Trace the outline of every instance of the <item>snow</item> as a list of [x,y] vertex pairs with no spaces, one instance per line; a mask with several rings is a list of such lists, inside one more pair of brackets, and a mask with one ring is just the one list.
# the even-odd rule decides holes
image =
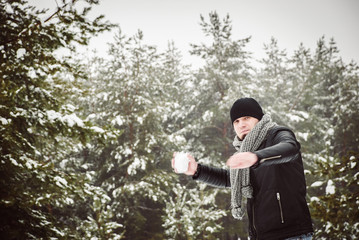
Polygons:
[[17,53],[17,58],[22,59],[20,58],[24,58],[22,57],[26,54],[26,50],[24,48],[20,48],[18,49],[16,55]]
[[75,113],[73,113],[69,115],[66,115],[62,118],[65,123],[66,121],[69,127],[73,127],[75,124],[80,127],[84,127],[84,124],[82,120],[78,117],[77,116]]
[[68,197],[66,197],[65,202],[70,205],[74,204],[74,200]]
[[98,94],[97,95],[96,97],[100,99],[104,99],[102,100],[106,101],[108,100],[108,97],[109,93],[103,92],[102,92]]
[[315,182],[310,186],[313,187],[318,187],[323,185],[325,183],[321,181],[317,181]]
[[92,130],[97,133],[104,133],[105,132],[102,128],[95,126],[91,127]]
[[311,197],[310,200],[312,202],[318,202],[321,200],[317,197]]
[[52,122],[53,122],[58,119],[62,119],[61,118],[62,115],[59,113],[53,110],[50,110],[46,112],[47,116],[51,123]]
[[331,222],[327,222],[327,224],[325,230],[327,232],[329,232],[329,229],[334,226],[332,224]]
[[71,104],[66,104],[64,107],[64,109],[69,110],[67,111],[74,112],[76,109],[76,107]]
[[180,135],[171,135],[170,137],[170,141],[171,139],[174,143],[181,144],[185,144],[186,142],[186,140],[184,136]]
[[20,165],[15,159],[11,158],[10,157],[10,161],[11,161],[13,165],[17,166],[21,166]]
[[309,133],[304,133],[298,132],[297,135],[305,141],[309,140],[308,139]]
[[14,11],[11,5],[9,4],[5,4],[5,9],[8,14],[13,14],[14,12]]
[[305,120],[301,117],[293,114],[288,113],[287,116],[288,118],[289,116],[290,121],[293,122],[299,122]]
[[188,166],[189,160],[187,156],[187,153],[183,152],[180,152],[176,154],[175,159],[174,167],[175,167],[178,173],[183,173],[187,171],[188,170]]
[[355,156],[351,156],[350,159],[351,163],[350,161],[350,168],[353,169],[356,167],[357,163],[355,160]]
[[107,230],[106,234],[107,232],[108,234],[112,232],[113,229],[117,229],[118,228],[123,227],[123,225],[115,222],[108,222],[110,223],[106,223]]
[[39,164],[33,160],[31,159],[26,159],[26,160],[25,164],[28,169],[33,169],[33,167],[37,167]]
[[61,164],[59,164],[61,168],[65,168],[67,163],[68,163],[68,159],[64,159],[59,163]]
[[202,119],[205,121],[210,121],[208,120],[212,119],[213,115],[213,112],[208,110],[203,114]]
[[334,129],[333,128],[329,128],[327,131],[327,134],[333,136],[334,134]]
[[57,121],[55,120],[61,121],[65,123],[70,127],[72,127],[76,125],[80,127],[84,127],[84,122],[74,113],[67,115],[64,116],[58,112],[57,112],[53,110],[49,110],[45,113],[47,114],[47,118],[52,122]]
[[92,113],[93,114],[88,115],[86,119],[86,120],[90,120],[95,118],[96,116],[96,114]]
[[0,121],[2,125],[6,125],[10,123],[11,123],[11,119],[6,119],[2,117],[0,117]]
[[117,160],[122,160],[122,157],[120,153],[118,152],[117,151],[114,158]]
[[142,126],[143,122],[143,117],[138,116],[137,119],[137,120]]
[[[56,232],[58,234],[63,237],[65,236],[65,233],[61,232],[61,231],[54,227],[51,229]],[[50,222],[50,224],[51,224],[51,223]]]
[[117,116],[116,116],[114,120],[111,121],[111,124],[116,125],[116,124],[120,126],[123,125],[124,122],[121,116],[119,115]]
[[55,176],[54,179],[56,181],[56,185],[62,188],[63,187],[67,187],[67,183],[66,179],[63,178],[59,176]]
[[132,150],[130,148],[126,148],[123,152],[125,156],[131,155],[132,154]]
[[143,170],[145,170],[146,166],[146,162],[144,160],[137,157],[135,157],[133,161],[129,167],[128,167],[127,171],[129,175],[133,175],[137,173],[137,169],[139,169],[139,168]]
[[335,188],[334,184],[332,180],[329,180],[326,188],[326,193],[327,195],[334,194],[335,194]]

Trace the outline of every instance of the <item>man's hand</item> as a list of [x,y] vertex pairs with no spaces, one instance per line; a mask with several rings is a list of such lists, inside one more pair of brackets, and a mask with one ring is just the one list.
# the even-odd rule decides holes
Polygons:
[[[197,170],[198,164],[195,160],[194,157],[189,154],[187,154],[188,159],[190,160],[188,164],[188,170],[185,172],[183,173],[190,176],[194,175]],[[173,154],[172,162],[170,163],[172,163],[172,167],[176,173],[178,173],[174,166],[176,153],[175,151]]]
[[254,165],[258,160],[258,158],[256,154],[249,152],[240,152],[242,153],[237,153],[230,157],[226,163],[226,165],[230,167],[232,169],[242,169],[250,167]]

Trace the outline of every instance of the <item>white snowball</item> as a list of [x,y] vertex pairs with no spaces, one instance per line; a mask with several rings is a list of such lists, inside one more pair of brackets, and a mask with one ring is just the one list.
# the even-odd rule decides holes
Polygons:
[[183,173],[187,171],[188,170],[188,166],[189,160],[187,156],[187,153],[181,152],[180,152],[176,154],[175,159],[175,164],[174,164],[176,169],[178,173]]

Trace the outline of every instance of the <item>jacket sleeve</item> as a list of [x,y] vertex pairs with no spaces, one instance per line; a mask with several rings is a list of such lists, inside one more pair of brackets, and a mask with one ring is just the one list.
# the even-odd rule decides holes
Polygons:
[[197,180],[205,183],[211,186],[216,187],[223,188],[230,187],[230,183],[229,170],[207,166],[206,165],[198,164],[198,168],[197,171],[193,177],[194,180]]
[[297,141],[295,137],[293,132],[289,130],[282,130],[277,132],[271,141],[270,146],[253,152],[258,156],[258,165],[268,166],[269,165],[286,163],[294,160],[299,153],[300,149],[300,145]]

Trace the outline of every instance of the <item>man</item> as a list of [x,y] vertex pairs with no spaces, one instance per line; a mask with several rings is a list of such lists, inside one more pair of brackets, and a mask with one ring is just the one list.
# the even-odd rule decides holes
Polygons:
[[[305,199],[306,191],[306,186],[303,166],[299,143],[290,129],[280,126],[273,122],[268,114],[264,114],[258,102],[252,98],[241,98],[234,103],[230,111],[231,118],[236,135],[233,144],[237,151],[226,163],[229,169],[222,169],[198,164],[192,156],[188,155],[190,160],[188,170],[185,174],[190,175],[195,179],[216,187],[226,187],[231,188],[231,205],[233,218],[242,219],[244,212],[242,200],[247,198],[247,211],[249,222],[249,234],[252,239],[311,239],[313,229],[309,210]],[[171,165],[174,166],[174,158]]]

